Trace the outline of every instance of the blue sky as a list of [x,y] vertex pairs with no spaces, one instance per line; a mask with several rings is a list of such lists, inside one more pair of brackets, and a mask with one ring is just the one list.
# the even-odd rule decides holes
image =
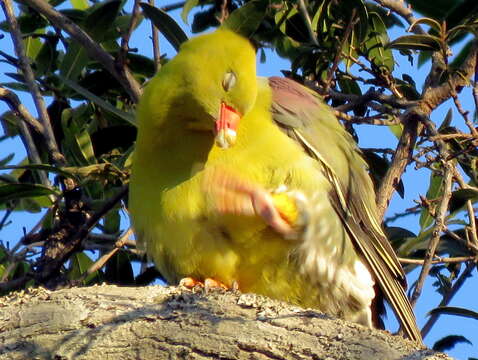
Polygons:
[[[426,339],[426,343],[429,347],[437,340],[446,335],[451,334],[464,335],[475,345],[461,344],[449,352],[453,356],[460,359],[466,359],[470,357],[478,357],[478,322],[474,320],[449,316],[442,316]],[[419,195],[425,195],[428,185],[429,174],[426,170],[416,171],[411,167],[405,174],[403,179],[406,191],[406,195],[404,201],[395,194],[387,214],[392,215],[414,205],[410,199],[418,199]],[[395,147],[397,140],[387,127],[362,125],[357,127],[361,147]],[[0,231],[0,240],[7,241],[12,245],[23,235],[23,226],[28,231],[41,217],[37,214],[22,214],[18,213],[12,218],[13,224]],[[475,270],[473,279],[469,279],[450,305],[465,307],[477,311],[476,292],[478,288],[478,277]],[[423,326],[426,321],[426,313],[440,302],[440,297],[431,289],[432,279],[428,279],[423,294],[418,303],[416,309],[419,326]],[[258,65],[258,74],[262,76],[281,75],[280,70],[289,70],[289,62],[281,59],[271,51],[266,51],[267,59],[266,63]],[[410,73],[420,89],[429,68],[429,64],[425,64],[421,69],[412,68],[406,59],[397,53],[395,59],[399,62],[394,76],[400,77],[401,73]],[[149,23],[143,22],[132,38],[132,47],[138,47],[140,53],[152,57],[152,52],[149,38],[145,35],[150,33]],[[26,155],[20,142],[17,138],[0,143],[0,159],[13,152],[17,155],[12,163],[20,161]],[[456,124],[463,123],[454,107],[452,102],[448,101],[433,113],[432,120],[440,124],[449,108],[453,109]],[[401,226],[418,233],[418,218],[408,217],[394,223],[395,226]],[[460,96],[465,108],[473,111],[474,107],[471,96],[471,89],[467,87]],[[6,36],[0,42],[0,49],[12,55],[10,38]],[[175,52],[165,39],[161,37],[161,52],[173,56]],[[22,94],[21,99],[34,115],[36,113],[28,94]],[[180,9],[172,13],[184,30],[190,35],[189,27],[179,19]],[[9,81],[2,73],[6,71],[15,71],[11,69],[6,70],[6,66],[0,63],[0,82]],[[413,271],[409,277],[409,285],[418,277],[418,271]],[[393,38],[403,34],[404,29],[397,29],[392,32]],[[7,110],[6,104],[0,102],[0,114]],[[0,14],[0,21],[3,21],[3,14]],[[0,212],[0,217],[4,215]]]

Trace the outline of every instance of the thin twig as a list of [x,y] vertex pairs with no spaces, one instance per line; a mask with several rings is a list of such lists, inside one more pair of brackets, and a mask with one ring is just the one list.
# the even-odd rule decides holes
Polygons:
[[455,106],[460,114],[463,118],[466,124],[470,131],[471,135],[475,137],[476,138],[478,138],[478,132],[473,124],[470,120],[468,116],[468,111],[465,111],[462,106],[460,102],[457,94],[455,90],[455,89],[452,88],[451,95],[453,99]]
[[[410,300],[412,305],[414,306],[420,295],[425,282],[425,280],[429,273],[434,255],[442,233],[446,228],[445,218],[448,210],[448,206],[452,190],[453,170],[453,166],[450,162],[446,160],[448,157],[448,151],[446,143],[441,140],[437,141],[437,142],[442,160],[443,172],[443,194],[436,211],[435,224],[428,246],[425,256],[424,261],[417,283]],[[432,136],[437,136],[437,131],[434,124],[429,120],[423,120],[427,129]]]
[[78,280],[82,281],[88,276],[101,269],[108,261],[110,259],[124,246],[126,241],[133,233],[132,228],[129,228],[115,243],[113,248],[106,254],[101,257],[86,270]]
[[463,133],[454,133],[452,134],[437,134],[439,135],[429,137],[429,140],[432,141],[441,140],[460,139],[471,139],[475,138],[475,136],[471,134]]
[[[151,23],[152,42],[153,48],[153,55],[155,71],[156,72],[160,69],[161,65],[160,62],[161,58],[159,42],[159,33],[156,27],[152,21]],[[148,0],[149,4],[154,7],[155,0]]]
[[467,209],[471,230],[470,228],[471,235],[471,239],[475,245],[478,245],[477,228],[476,223],[475,214],[472,202],[471,200],[467,200]]
[[13,10],[13,6],[11,0],[2,0],[1,4],[7,20],[16,55],[18,59],[19,65],[30,92],[33,98],[34,103],[37,110],[40,121],[43,127],[42,132],[46,145],[54,161],[59,165],[64,165],[65,161],[64,157],[60,152],[57,145],[44,99],[36,82],[34,74],[24,48],[22,36],[17,20]]
[[299,10],[304,20],[307,29],[309,34],[309,37],[312,43],[317,46],[319,45],[317,37],[315,33],[312,28],[312,23],[304,0],[299,0]]
[[[460,263],[470,261],[475,261],[476,263],[477,259],[476,256],[464,256],[460,257],[451,257],[447,258],[437,257],[438,258],[432,260],[430,264],[452,263]],[[410,264],[423,265],[425,261],[425,260],[421,259],[399,258],[399,261],[403,264]]]
[[140,13],[140,9],[139,5],[141,0],[135,0],[127,32],[122,36],[120,50],[118,54],[117,60],[118,66],[123,70],[121,71],[126,71],[126,58],[128,53],[130,49],[129,46],[129,42],[132,35],[133,31],[137,25],[139,19]]
[[[351,94],[345,94],[337,92],[331,89],[327,93],[331,98],[336,100],[353,102],[355,105],[362,104],[366,104],[371,101],[376,101],[381,103],[386,104],[399,109],[406,109],[411,108],[417,105],[417,101],[411,101],[403,99],[398,99],[394,96],[386,95],[381,92],[372,89],[368,90],[365,94],[361,95]],[[342,108],[341,111],[345,111]]]
[[336,117],[346,121],[351,122],[357,124],[382,125],[389,126],[396,125],[400,124],[400,120],[397,118],[392,120],[384,119],[382,115],[377,115],[368,117],[352,116],[342,112],[335,110],[334,109],[334,113]]
[[324,91],[327,92],[329,88],[336,70],[337,70],[340,60],[340,55],[344,46],[345,42],[349,39],[351,32],[355,24],[356,9],[354,8],[352,11],[351,17],[346,29],[345,33],[342,39],[337,52],[336,52],[334,60],[332,66],[328,70],[327,78],[325,84]]
[[38,134],[43,134],[44,130],[43,125],[34,117],[30,113],[24,105],[20,101],[17,95],[11,91],[0,86],[0,99],[7,103],[7,104],[12,111],[20,116],[22,120],[29,124]]

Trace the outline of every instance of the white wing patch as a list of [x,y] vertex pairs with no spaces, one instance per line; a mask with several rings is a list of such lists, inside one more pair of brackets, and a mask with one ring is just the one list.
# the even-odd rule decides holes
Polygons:
[[373,287],[374,281],[369,271],[357,254],[355,249],[339,218],[331,206],[326,194],[316,193],[301,205],[307,213],[308,222],[305,227],[301,244],[298,248],[298,254],[301,272],[306,276],[311,283],[315,285],[320,293],[319,297],[321,304],[320,309],[325,312],[339,316],[347,320],[360,323],[366,326],[372,327],[371,304],[375,294]]

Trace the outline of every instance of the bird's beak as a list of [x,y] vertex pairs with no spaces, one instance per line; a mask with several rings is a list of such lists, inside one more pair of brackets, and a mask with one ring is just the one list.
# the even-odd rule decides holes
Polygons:
[[230,147],[235,144],[236,138],[236,132],[237,128],[240,118],[240,114],[236,110],[222,102],[221,104],[219,118],[216,120],[215,125],[216,135],[215,139],[218,146],[225,149]]

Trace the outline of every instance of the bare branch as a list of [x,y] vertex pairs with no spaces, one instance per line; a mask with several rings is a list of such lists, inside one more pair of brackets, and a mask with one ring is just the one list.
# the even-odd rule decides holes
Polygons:
[[304,0],[299,0],[299,10],[303,18],[309,34],[309,37],[312,43],[317,46],[319,45],[316,35],[313,30],[311,20]]
[[113,248],[106,254],[101,257],[86,270],[78,280],[80,281],[84,280],[88,276],[99,270],[126,244],[126,240],[133,234],[132,228],[128,228],[128,229],[115,243]]
[[[414,18],[412,10],[408,7],[407,7],[403,1],[395,0],[373,0],[382,6],[392,11],[406,20],[409,25],[415,24],[416,18]],[[417,34],[423,34],[427,33],[418,25],[416,25],[410,30]]]
[[[157,29],[153,22],[151,22],[152,43],[153,45],[153,56],[155,68],[156,73],[160,68],[161,67],[160,60],[161,56],[160,52],[159,39],[159,34]],[[148,0],[149,4],[154,7],[154,0]]]
[[[453,166],[450,162],[446,160],[448,157],[448,152],[447,145],[441,140],[437,141],[437,142],[442,160],[443,172],[443,194],[436,211],[435,224],[430,241],[429,242],[424,261],[417,283],[410,300],[413,306],[416,302],[421,293],[425,280],[430,270],[432,261],[438,245],[442,231],[446,230],[445,218],[448,210],[448,206],[452,190],[453,170]],[[438,135],[434,124],[429,120],[424,120],[425,125],[430,134],[434,136]]]
[[27,123],[39,134],[43,134],[44,128],[42,124],[34,117],[30,113],[24,105],[20,101],[17,95],[9,90],[2,87],[0,87],[0,99],[7,103],[7,104],[12,111],[16,113]]
[[[477,256],[465,256],[461,257],[450,257],[446,258],[438,257],[437,258],[432,260],[430,264],[436,264],[457,263],[461,263],[469,261],[478,261],[476,257]],[[404,264],[408,264],[423,265],[425,260],[420,259],[400,258],[399,259],[400,263]]]
[[63,156],[59,151],[54,135],[49,116],[46,107],[45,102],[36,82],[34,74],[31,67],[23,45],[22,36],[16,17],[13,11],[13,6],[11,0],[2,0],[1,5],[6,16],[14,46],[15,52],[18,58],[19,67],[23,74],[26,82],[34,101],[43,129],[42,133],[46,144],[55,163],[62,165],[64,164],[65,160]]
[[357,124],[381,125],[387,126],[396,125],[400,124],[400,120],[397,118],[393,120],[384,119],[382,115],[371,116],[369,117],[352,116],[342,112],[335,110],[334,109],[334,113],[337,118],[350,122]]
[[126,57],[130,49],[129,46],[129,41],[132,35],[133,31],[137,24],[139,19],[140,12],[139,5],[141,0],[135,0],[130,21],[127,33],[122,36],[121,43],[121,47],[118,55],[117,62],[118,66],[126,72]]

